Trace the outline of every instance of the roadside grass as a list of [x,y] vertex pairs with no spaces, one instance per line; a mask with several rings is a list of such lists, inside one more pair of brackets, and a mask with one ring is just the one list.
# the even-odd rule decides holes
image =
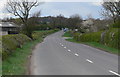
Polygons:
[[117,54],[118,56],[118,51],[120,50],[113,48],[109,47],[105,45],[94,42],[87,42],[83,44],[89,45],[96,48],[103,50],[110,53]]
[[69,32],[65,32],[63,36],[61,37],[72,37],[72,34]]
[[76,39],[71,38],[69,39],[64,39],[67,41],[78,43],[82,43],[81,42],[74,40]]
[[27,44],[24,44],[22,48],[17,48],[15,52],[16,53],[12,53],[11,56],[4,61],[2,63],[2,74],[5,75],[25,75],[27,71],[28,67],[27,64],[29,60],[28,61],[29,58],[28,57],[31,53],[32,52],[32,48],[39,42],[42,42],[42,37],[41,39],[26,43]]
[[[2,76],[2,61],[0,60],[0,76]],[[1,59],[1,58],[0,58]]]
[[68,41],[78,43],[84,44],[97,48],[101,50],[103,50],[110,53],[117,54],[118,56],[118,51],[120,50],[106,46],[105,45],[94,42],[83,42],[77,41],[74,39],[66,39],[66,41]]
[[[69,38],[65,40],[68,41],[78,43],[85,44],[91,46],[95,48],[97,48],[101,50],[103,50],[110,53],[117,54],[118,56],[118,51],[120,51],[120,50],[113,48],[107,46],[96,42],[82,42],[78,41],[73,38]],[[66,34],[68,37],[69,33],[66,33],[62,36],[65,37],[66,37]]]
[[[27,42],[21,47],[23,48],[18,48],[13,52],[15,53],[13,53],[6,59],[2,61],[2,75],[27,75],[28,74],[29,64],[28,65],[30,57],[30,56],[32,53],[33,48],[34,50],[35,45],[43,41],[44,38],[42,37],[44,34],[45,38],[48,34],[51,34],[55,32],[57,32],[57,29],[56,31],[52,30],[47,30],[49,31],[37,31],[36,36],[39,36],[36,38],[37,39],[29,42]],[[39,33],[39,32],[43,32],[44,33]]]

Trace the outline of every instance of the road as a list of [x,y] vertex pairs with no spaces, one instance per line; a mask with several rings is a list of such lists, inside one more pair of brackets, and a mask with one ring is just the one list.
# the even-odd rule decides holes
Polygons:
[[116,75],[120,76],[118,73],[118,56],[113,54],[108,53],[104,51],[91,47],[83,44],[79,44],[66,41],[65,40],[62,36],[63,34],[63,32],[61,31],[58,32],[53,34],[46,37],[43,42],[37,45],[34,50],[32,54],[31,65],[31,75]]

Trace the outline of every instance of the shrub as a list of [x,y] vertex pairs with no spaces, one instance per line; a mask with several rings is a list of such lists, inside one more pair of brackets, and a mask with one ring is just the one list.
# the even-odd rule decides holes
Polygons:
[[104,44],[110,47],[114,47],[115,48],[120,49],[119,43],[120,45],[119,40],[120,34],[119,36],[118,31],[119,33],[118,28],[113,28],[111,29],[110,30],[106,32],[104,39]]
[[73,34],[73,38],[78,41],[81,41],[79,40],[80,36],[79,38],[80,34],[81,33],[76,32]]
[[96,32],[92,33],[80,34],[76,33],[78,34],[74,34],[74,38],[78,40],[79,41],[85,42],[89,42],[93,41],[96,42],[100,42],[101,34],[103,32]]
[[[2,52],[0,50],[0,56],[2,54],[2,58],[3,60],[7,58],[10,54],[16,50],[16,48],[22,48],[22,45],[29,41],[32,41],[29,37],[23,34],[18,34],[14,35],[8,35],[2,36],[1,40],[0,38],[0,43],[2,43],[2,47],[0,48],[2,48]],[[33,32],[32,36],[34,40],[37,40],[43,38],[47,35],[57,31],[59,30],[57,29],[53,30],[43,31],[37,31]]]
[[[106,32],[105,33],[104,37],[105,38],[101,38],[101,34],[105,31],[94,32],[92,33],[88,33],[80,35],[80,33],[74,33],[74,36],[73,36],[75,40],[83,42],[94,42],[101,43],[107,46],[115,48],[120,49],[120,40],[119,42],[120,38],[120,34],[118,33],[120,33],[120,29],[118,28],[112,28],[110,29]],[[104,41],[101,40],[103,39]]]
[[8,35],[2,36],[2,41],[1,39],[2,43],[2,59],[4,59],[8,57],[8,55],[9,55],[17,48],[23,47],[22,46],[23,44],[29,41],[31,41],[31,39],[25,35],[21,34],[18,34],[14,35]]
[[54,30],[42,31],[34,31],[32,35],[33,39],[36,40],[40,38],[44,38],[45,36],[54,32],[58,31],[58,29],[54,29]]
[[113,28],[120,28],[120,20],[119,20],[114,23],[112,25]]

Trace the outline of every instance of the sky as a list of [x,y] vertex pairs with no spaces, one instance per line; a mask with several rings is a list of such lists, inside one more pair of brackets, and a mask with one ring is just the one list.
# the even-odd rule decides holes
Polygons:
[[[78,14],[84,19],[86,19],[88,15],[91,15],[92,17],[98,19],[96,18],[101,18],[102,16],[100,14],[101,8],[102,10],[102,4],[101,6],[102,1],[100,0],[68,0],[70,1],[64,0],[47,0],[42,2],[45,2],[37,7],[33,8],[30,12],[31,15],[33,13],[41,10],[41,14],[42,18],[44,16],[56,16],[61,14],[65,16],[66,17],[70,17],[71,15]],[[5,11],[5,6],[6,8],[5,3],[8,1],[4,0],[0,0],[0,18],[2,19],[8,17],[16,17],[11,14]]]

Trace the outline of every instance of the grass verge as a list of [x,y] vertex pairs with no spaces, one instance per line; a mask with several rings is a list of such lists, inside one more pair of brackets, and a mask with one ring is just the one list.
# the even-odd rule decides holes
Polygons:
[[72,37],[72,34],[69,32],[65,32],[63,36],[64,37]]
[[31,41],[33,42],[29,42],[25,44],[24,44],[22,48],[17,48],[15,52],[16,53],[12,53],[11,56],[4,61],[2,63],[2,74],[5,75],[25,75],[27,71],[27,68],[29,67],[26,66],[29,58],[27,57],[31,54],[32,50],[32,49],[37,43],[42,41],[42,39],[38,39],[40,40]]
[[[0,59],[0,77],[2,76],[2,62]],[[0,58],[1,59],[1,56]]]
[[[44,38],[42,37],[43,35],[46,36],[49,34],[56,32],[57,31],[51,31],[53,30],[49,31],[46,31],[44,35],[44,33],[40,34],[42,33],[35,34],[40,38],[37,38],[36,40],[28,42],[21,47],[23,48],[17,48],[14,53],[11,54],[6,60],[2,61],[2,75],[27,75],[28,69],[28,64],[30,56],[32,52],[32,50],[35,46],[37,44],[43,41]],[[40,32],[42,31],[37,31]]]
[[118,56],[118,51],[120,50],[106,46],[105,45],[94,42],[83,42],[77,41],[73,38],[74,39],[65,39],[68,41],[72,42],[85,44],[99,49],[110,53],[117,54]]
[[[78,41],[73,38],[69,38],[65,40],[68,41],[72,42],[85,44],[91,46],[95,48],[97,48],[104,51],[111,53],[116,54],[118,55],[118,51],[120,51],[120,50],[110,47],[107,46],[96,42],[84,42]],[[70,32],[65,32],[67,33],[64,33],[63,37],[72,37],[72,33],[71,35]]]

